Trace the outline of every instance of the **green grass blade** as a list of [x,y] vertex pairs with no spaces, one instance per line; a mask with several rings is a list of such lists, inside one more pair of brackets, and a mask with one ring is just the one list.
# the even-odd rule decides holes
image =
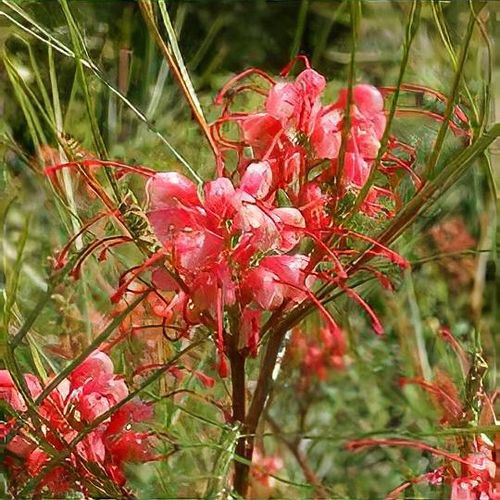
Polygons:
[[196,171],[187,161],[172,145],[167,139],[133,103],[117,89],[113,85],[107,81],[102,72],[90,59],[84,59],[80,58],[68,47],[53,36],[40,24],[35,21],[28,15],[17,5],[7,0],[0,0],[0,3],[14,10],[35,29],[26,26],[4,11],[0,10],[0,16],[4,17],[21,29],[27,33],[48,45],[61,54],[76,60],[79,59],[82,65],[91,71],[105,87],[129,108],[138,119],[146,125],[147,129],[159,139],[190,174],[195,179],[200,183],[202,180]]
[[471,12],[457,64],[457,67],[443,117],[444,119],[439,129],[430,158],[424,170],[423,175],[424,182],[426,182],[432,174],[438,162],[447,132],[449,127],[449,123],[458,97],[459,86],[462,79],[465,63],[476,23],[476,15],[471,7]]
[[[392,124],[397,110],[399,96],[408,63],[411,47],[418,30],[422,5],[418,0],[413,0],[405,33],[405,37],[403,45],[403,52],[401,62],[399,66],[399,73],[388,116],[386,124],[376,159],[371,169],[367,180],[358,194],[350,213],[351,217],[356,214],[366,197],[373,184],[377,172],[383,157],[386,152],[388,147]],[[348,222],[350,218],[345,221]]]

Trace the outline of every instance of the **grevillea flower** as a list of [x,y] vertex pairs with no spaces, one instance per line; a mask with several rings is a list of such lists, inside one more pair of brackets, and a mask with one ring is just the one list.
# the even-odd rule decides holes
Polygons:
[[[172,337],[189,336],[191,328],[202,325],[213,333],[218,355],[218,367],[221,377],[228,374],[226,345],[229,337],[237,337],[238,348],[245,356],[257,353],[262,326],[269,313],[286,313],[308,301],[318,309],[327,325],[334,331],[338,328],[318,291],[342,290],[366,311],[375,332],[381,334],[384,330],[374,311],[350,286],[352,275],[359,270],[354,263],[374,257],[382,257],[403,268],[409,263],[351,223],[352,216],[357,215],[382,221],[393,216],[402,205],[397,188],[406,172],[417,186],[420,181],[413,168],[415,153],[413,147],[386,132],[386,108],[384,98],[391,90],[380,90],[368,84],[355,85],[350,93],[342,88],[335,101],[323,102],[327,79],[311,68],[306,57],[298,57],[307,66],[293,80],[289,75],[296,61],[292,61],[278,80],[257,69],[247,70],[231,79],[216,97],[216,104],[221,105],[221,115],[210,127],[217,153],[217,171],[214,179],[198,185],[178,172],[156,172],[144,166],[132,166],[116,161],[87,160],[49,167],[46,171],[53,177],[60,168],[95,168],[99,165],[116,169],[117,174],[133,173],[147,177],[145,193],[147,208],[146,236],[139,242],[148,241],[145,261],[123,273],[111,300],[118,305],[132,291],[142,273],[151,271],[150,290],[146,307],[152,311],[167,338],[167,331],[175,331]],[[108,247],[137,240],[137,236],[120,235],[92,243],[77,260],[72,276],[77,277],[83,260],[96,249],[104,247],[98,258],[105,258]],[[261,96],[260,105],[250,110],[234,110],[234,97],[241,92],[253,92]],[[103,409],[114,403],[107,387],[100,392],[92,390],[87,400]],[[99,193],[110,215],[124,222],[123,209],[115,210],[105,193]],[[364,265],[361,269],[372,273],[385,287],[390,288],[390,279],[377,269]],[[65,264],[69,249],[67,244],[56,260],[59,268]],[[463,120],[457,118],[453,131],[458,134],[465,131]],[[229,150],[237,163],[230,167]],[[97,214],[86,229],[104,215]],[[364,190],[369,179],[378,181]],[[418,92],[417,88],[404,87],[407,92]],[[247,78],[257,78],[258,82],[247,83]],[[387,140],[382,151],[383,136]],[[229,137],[227,126],[233,129]]]
[[[224,372],[223,335],[219,327],[224,306],[232,306],[239,300],[247,304],[253,303],[265,310],[279,307],[285,299],[303,301],[308,257],[301,255],[289,256],[283,254],[294,249],[300,243],[300,235],[305,227],[305,221],[300,211],[292,207],[275,207],[268,200],[272,175],[269,163],[263,162],[249,165],[238,186],[234,186],[230,179],[222,177],[203,185],[203,196],[197,194],[196,185],[180,174],[157,174],[149,180],[147,188],[151,205],[149,216],[153,229],[161,243],[179,282],[166,273],[156,270],[154,274],[155,285],[160,289],[176,290],[185,297],[183,316],[186,323],[204,322],[216,326],[221,368]],[[180,288],[188,288],[188,294]]]
[[[154,460],[152,435],[148,432],[132,430],[132,424],[152,418],[151,406],[136,400],[128,402],[104,419],[81,439],[66,458],[54,467],[50,467],[53,458],[45,448],[40,447],[28,437],[28,433],[41,433],[45,441],[57,451],[65,450],[85,427],[92,424],[128,395],[128,388],[124,381],[115,374],[112,360],[103,352],[95,351],[62,381],[39,403],[36,398],[41,394],[43,385],[32,374],[24,375],[43,424],[36,432],[37,423],[28,416],[15,428],[16,419],[12,420],[9,430],[16,433],[7,445],[8,455],[5,465],[15,477],[14,484],[20,483],[20,479],[44,474],[39,486],[39,491],[46,490],[56,495],[61,495],[75,489],[87,493],[86,479],[91,482],[99,480],[91,471],[98,471],[112,479],[118,488],[122,488],[126,481],[123,467],[126,462],[143,462]],[[1,388],[0,399],[15,410],[24,414],[27,410],[22,398],[15,388],[9,373],[4,370],[0,372]]]
[[[251,147],[255,160],[266,160],[271,164],[274,174],[273,185],[283,188],[291,195],[297,195],[300,191],[301,180],[305,178],[311,169],[323,161],[329,162],[330,166],[319,178],[325,181],[334,177],[337,168],[347,105],[347,91],[343,89],[335,103],[323,105],[320,99],[326,85],[325,78],[309,67],[309,63],[305,60],[307,68],[298,75],[294,82],[275,82],[267,92],[264,109],[253,113],[231,113],[226,105],[223,115],[213,126],[214,135],[223,148],[235,149],[242,155],[241,168],[245,168],[242,152],[244,147]],[[345,189],[359,189],[365,184],[379,149],[386,122],[383,96],[376,88],[365,84],[354,86],[350,111],[350,131],[343,161],[343,185],[341,195],[345,194]],[[220,130],[227,121],[236,122],[241,127],[242,143],[226,141]],[[218,97],[218,102],[223,102],[227,91],[226,86]],[[234,80],[234,92],[239,91],[237,76]],[[373,209],[366,213],[377,215]],[[409,164],[404,167],[410,169]]]

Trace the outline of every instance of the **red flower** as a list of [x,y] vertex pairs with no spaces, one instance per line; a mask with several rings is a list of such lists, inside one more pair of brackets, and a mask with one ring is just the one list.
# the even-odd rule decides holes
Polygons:
[[[156,459],[152,452],[153,442],[151,433],[133,430],[131,425],[151,418],[152,410],[150,406],[138,401],[131,401],[123,406],[79,441],[70,455],[48,473],[43,472],[53,459],[48,452],[25,439],[23,432],[26,423],[22,424],[7,448],[18,457],[6,463],[9,470],[21,477],[25,474],[31,477],[44,474],[38,490],[47,489],[58,496],[77,488],[86,493],[84,479],[92,480],[91,470],[101,469],[121,487],[126,482],[122,466],[129,461],[143,462]],[[107,355],[99,351],[95,351],[41,402],[38,409],[40,415],[46,422],[40,430],[46,442],[57,450],[65,450],[86,424],[92,423],[128,395],[128,388],[123,380],[114,373],[113,363]],[[0,397],[17,411],[25,412],[26,408],[8,372],[2,371],[0,375],[1,386]],[[40,395],[43,385],[32,375],[25,375],[26,380],[34,398]],[[19,468],[19,462],[24,463],[24,468]],[[94,464],[89,466],[86,462]]]

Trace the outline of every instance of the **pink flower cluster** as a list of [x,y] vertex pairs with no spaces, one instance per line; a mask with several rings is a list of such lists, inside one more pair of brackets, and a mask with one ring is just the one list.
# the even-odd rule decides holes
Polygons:
[[[219,375],[226,376],[229,370],[226,358],[228,338],[237,338],[235,348],[245,355],[257,355],[262,325],[270,312],[287,312],[307,300],[317,307],[332,331],[339,327],[314,292],[322,285],[343,290],[367,312],[376,333],[382,333],[382,326],[369,305],[346,283],[351,276],[349,266],[364,251],[369,256],[381,256],[402,267],[408,266],[405,260],[362,232],[356,232],[345,220],[355,196],[359,195],[375,168],[386,180],[383,186],[370,185],[365,198],[359,201],[359,210],[366,217],[384,219],[392,215],[397,204],[395,189],[401,176],[394,174],[400,168],[412,173],[413,151],[390,136],[385,153],[381,154],[381,142],[386,124],[383,96],[376,88],[366,84],[354,86],[349,100],[347,89],[342,90],[334,103],[323,104],[321,99],[326,87],[326,79],[310,67],[307,59],[302,58],[307,68],[292,81],[278,81],[258,70],[248,70],[233,78],[219,93],[215,102],[222,106],[221,117],[209,127],[217,148],[218,171],[215,179],[200,186],[177,172],[156,172],[141,166],[128,166],[119,162],[103,161],[101,165],[117,167],[118,171],[139,173],[149,178],[146,187],[149,203],[148,220],[161,249],[123,275],[111,301],[118,303],[141,273],[152,268],[154,313],[160,317],[163,328],[186,334],[192,326],[203,325],[215,332]],[[262,106],[252,111],[233,111],[233,104],[237,96],[248,92],[263,98]],[[131,237],[106,238],[102,256],[108,246],[130,242]],[[372,272],[384,286],[390,286],[389,279],[379,271],[365,266],[364,271]],[[76,167],[77,162],[47,168],[50,175],[62,167]],[[247,79],[255,75],[264,84],[249,83]],[[83,257],[78,260],[74,276],[78,275]],[[236,165],[230,169],[231,159],[236,155]],[[61,266],[66,250],[57,259]],[[95,249],[101,244],[97,240],[91,247]],[[290,67],[282,74],[287,77]]]
[[345,357],[347,348],[344,333],[337,325],[321,326],[317,332],[311,332],[306,336],[300,328],[293,329],[289,352],[292,361],[299,361],[301,374],[300,381],[302,386],[308,386],[314,378],[325,381],[332,370],[343,370],[345,366]]
[[[114,373],[113,363],[107,355],[99,351],[95,351],[40,402],[36,402],[43,389],[43,384],[32,374],[24,375],[25,382],[35,403],[37,416],[31,414],[25,401],[17,389],[9,372],[5,370],[0,370],[0,397],[7,405],[7,414],[12,413],[12,417],[3,427],[3,437],[12,436],[6,447],[5,467],[11,474],[14,488],[28,478],[44,474],[38,488],[39,492],[46,488],[52,494],[61,495],[78,487],[83,493],[88,492],[88,485],[97,482],[100,476],[111,479],[120,490],[126,483],[123,467],[126,462],[143,462],[155,459],[151,433],[132,430],[132,424],[152,418],[152,408],[147,404],[134,400],[127,402],[96,425],[95,421],[128,396],[129,392],[125,381]],[[79,434],[93,424],[94,428],[81,439],[77,439],[70,453],[54,467],[51,467],[51,456],[46,448],[39,445],[34,437],[43,433],[43,440],[55,453],[65,452]]]
[[[309,258],[302,254],[286,255],[300,242],[300,234],[305,226],[304,218],[298,209],[275,207],[265,199],[269,194],[271,172],[267,164],[256,163],[249,166],[236,188],[228,178],[221,177],[204,185],[203,196],[198,195],[195,184],[178,173],[160,173],[150,179],[147,187],[152,206],[149,216],[154,231],[170,258],[170,262],[177,276],[177,281],[162,268],[153,271],[154,284],[161,290],[178,292],[161,314],[170,319],[176,310],[188,324],[209,323],[218,331],[218,347],[222,352],[223,344],[221,323],[223,308],[238,305],[242,311],[242,323],[258,324],[261,311],[276,309],[286,301],[297,304],[309,294],[306,282]],[[256,345],[257,328],[248,332],[248,345]],[[220,366],[221,375],[226,375],[225,361],[221,351]]]
[[[340,187],[336,185],[345,115],[346,91],[342,91],[337,103],[322,106],[320,98],[326,84],[324,77],[308,67],[292,82],[273,83],[266,95],[264,110],[253,113],[234,113],[230,111],[229,85],[223,89],[216,101],[224,105],[222,117],[211,128],[223,158],[229,149],[237,151],[240,160],[233,174],[226,169],[224,160],[215,180],[204,183],[201,187],[179,173],[167,172],[149,175],[147,190],[150,207],[148,218],[162,249],[139,269],[154,267],[153,282],[157,290],[166,295],[163,305],[155,309],[167,324],[181,330],[201,323],[216,331],[220,376],[227,376],[228,368],[225,358],[225,337],[230,329],[241,331],[244,340],[238,347],[255,356],[259,341],[262,313],[290,309],[307,299],[315,303],[331,327],[337,328],[333,319],[312,293],[315,282],[330,283],[342,288],[369,313],[376,333],[382,333],[382,327],[368,305],[346,285],[347,274],[342,263],[342,258],[356,253],[352,239],[372,243],[371,255],[381,255],[402,266],[406,265],[404,259],[366,236],[340,226],[334,221],[337,202],[350,190],[359,190],[365,183],[376,158],[386,122],[382,95],[373,86],[361,85],[354,88],[350,120]],[[383,216],[386,212],[374,202],[384,190],[372,188],[362,208],[365,214]],[[230,141],[222,136],[222,129],[228,122],[237,124],[241,136],[239,141]],[[113,302],[122,297],[131,281],[130,276],[113,295]],[[230,315],[230,328],[225,324]]]
[[[378,156],[386,123],[383,95],[374,87],[366,84],[356,85],[352,90],[349,113],[346,118],[348,91],[342,88],[335,103],[322,104],[321,98],[326,86],[326,79],[310,67],[307,59],[303,58],[307,67],[291,82],[277,82],[268,75],[257,70],[249,70],[234,78],[219,94],[217,102],[224,105],[222,117],[213,124],[212,131],[223,152],[236,151],[238,158],[238,170],[242,173],[250,162],[263,161],[268,163],[273,173],[272,188],[284,190],[292,202],[306,209],[305,216],[308,227],[321,226],[325,221],[324,210],[341,199],[349,192],[357,192],[366,182]],[[413,151],[410,147],[391,138],[388,144],[388,152],[379,160],[378,171],[391,176],[397,168],[407,170],[416,178],[412,171]],[[382,212],[390,216],[394,212],[387,207],[395,202],[395,194],[389,189],[372,185],[360,209],[366,214],[374,217]],[[236,95],[249,91],[258,92],[265,96],[263,109],[252,112],[232,111],[232,104]],[[265,81],[267,88],[259,87],[240,82],[255,74]],[[239,140],[230,140],[224,132],[230,124],[235,124],[239,130]],[[344,133],[346,138],[343,154],[341,146]],[[381,198],[386,198],[385,205],[380,203]],[[291,66],[282,73],[288,74]]]

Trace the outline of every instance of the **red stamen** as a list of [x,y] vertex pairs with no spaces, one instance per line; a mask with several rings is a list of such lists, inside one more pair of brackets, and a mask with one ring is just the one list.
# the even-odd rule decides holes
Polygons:
[[396,163],[397,166],[405,170],[411,176],[414,183],[417,188],[420,188],[422,182],[419,176],[416,174],[408,163],[390,153],[385,156],[384,161],[388,161]]
[[[404,269],[410,266],[409,262],[397,253],[381,244],[373,239],[367,236],[357,232],[350,230],[340,230],[344,235],[349,236],[355,237],[370,243],[379,249],[381,255],[385,256],[387,258],[392,262],[396,264],[400,267]],[[372,252],[378,252],[372,249]]]
[[339,328],[332,315],[331,314],[318,299],[311,290],[306,287],[300,287],[292,283],[281,280],[274,279],[275,282],[289,286],[304,293],[306,293],[309,298],[316,306],[323,315],[327,323],[329,323],[332,328]]
[[307,56],[303,55],[297,55],[284,67],[280,73],[280,76],[287,77],[295,65],[299,60],[302,61],[306,69],[311,69],[311,66]]
[[380,271],[371,266],[365,265],[366,266],[362,266],[358,269],[363,270],[365,270],[373,274],[380,283],[384,288],[390,291],[394,291],[394,286],[389,277],[384,274]]
[[436,384],[430,383],[419,377],[412,378],[401,378],[400,383],[403,386],[409,384],[413,384],[418,385],[431,394],[433,394],[439,398],[447,401],[451,406],[453,413],[458,416],[462,413],[462,408],[459,402],[457,401],[441,387]]
[[156,174],[156,170],[141,166],[132,166],[121,162],[105,160],[91,159],[93,160],[85,160],[75,161],[53,165],[45,168],[45,172],[48,176],[54,174],[55,172],[64,168],[95,167],[115,167],[133,173],[137,173],[150,178]]
[[322,239],[317,237],[314,233],[310,231],[304,230],[304,233],[313,238],[315,242],[319,244],[322,249],[329,255],[332,260],[334,265],[335,265],[338,278],[347,280],[348,276],[338,258],[330,248],[324,243]]
[[130,278],[120,285],[120,286],[113,295],[112,295],[110,299],[112,303],[117,303],[126,291],[130,283],[132,283],[139,275],[150,267],[151,267],[164,257],[164,253],[160,250],[147,259],[143,264],[132,269],[126,272],[126,274],[131,273],[132,275]]
[[78,279],[80,276],[81,268],[84,262],[89,255],[101,245],[108,245],[108,242],[114,241],[113,246],[115,246],[133,241],[131,237],[121,235],[119,236],[112,236],[95,241],[86,248],[78,258],[73,269],[70,274],[74,279]]
[[374,312],[368,304],[363,300],[359,294],[352,289],[345,287],[341,287],[346,293],[364,309],[370,317],[372,321],[372,327],[374,331],[377,335],[383,335],[384,331],[383,327],[380,321]]
[[466,374],[469,371],[470,365],[465,352],[448,327],[443,326],[439,329],[439,333],[442,339],[449,344],[459,358],[463,369]]
[[100,220],[107,216],[120,214],[118,210],[114,210],[113,212],[105,212],[98,214],[90,219],[86,224],[82,226],[80,230],[71,237],[63,248],[59,253],[56,258],[55,268],[59,269],[63,267],[68,253],[71,246],[77,239],[93,225]]
[[214,102],[218,105],[222,104],[225,95],[231,88],[235,83],[249,76],[254,74],[262,78],[273,85],[276,83],[273,78],[263,71],[257,68],[250,68],[236,75],[227,82],[222,88],[216,97]]
[[[103,261],[107,258],[107,253],[109,249],[122,244],[133,241],[133,238],[129,237],[122,237],[121,241],[116,241],[109,243],[108,242],[100,253],[98,257],[98,261],[102,262]],[[135,293],[141,293],[140,291],[136,291]]]
[[424,443],[419,442],[407,439],[360,439],[350,441],[346,444],[346,448],[350,451],[352,451],[368,447],[377,446],[398,446],[407,447],[429,452],[437,456],[441,456],[468,466],[473,465],[459,456],[430,446]]
[[[446,119],[444,117],[436,113],[426,110],[406,108],[399,108],[396,112],[397,115],[421,115],[429,117],[437,121],[442,122]],[[449,120],[449,125],[453,132],[457,135],[464,135],[469,138],[471,135],[470,131],[461,128],[450,119]]]

